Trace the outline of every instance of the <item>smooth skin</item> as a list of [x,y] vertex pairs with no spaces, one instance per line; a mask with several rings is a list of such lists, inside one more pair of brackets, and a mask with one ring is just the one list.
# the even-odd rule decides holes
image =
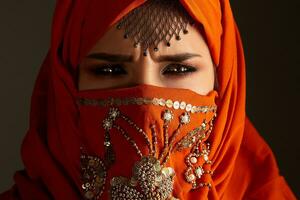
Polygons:
[[215,81],[215,71],[213,61],[208,47],[199,30],[195,26],[188,25],[188,34],[180,33],[181,40],[176,40],[174,36],[170,41],[171,45],[169,48],[163,41],[159,43],[157,53],[152,47],[148,49],[148,55],[144,56],[141,46],[134,48],[132,38],[123,39],[124,30],[119,30],[112,26],[98,41],[81,63],[79,69],[78,89],[81,90],[114,88],[129,87],[141,84],[148,84],[162,87],[179,88],[189,89],[204,96],[214,89]]

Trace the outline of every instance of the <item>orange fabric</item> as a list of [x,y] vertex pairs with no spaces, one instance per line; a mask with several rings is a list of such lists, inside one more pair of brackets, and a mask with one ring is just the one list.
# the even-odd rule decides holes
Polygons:
[[[32,98],[30,121],[30,126],[22,145],[22,156],[26,171],[17,172],[15,176],[16,185],[9,191],[1,195],[0,199],[80,199],[79,147],[82,142],[78,125],[78,108],[76,104],[76,96],[78,98],[76,69],[79,63],[89,50],[111,25],[131,10],[145,1],[143,0],[102,1],[96,0],[58,0],[53,20],[51,47],[38,76]],[[218,66],[217,71],[219,83],[218,98],[215,102],[218,106],[218,113],[212,134],[210,135],[211,147],[210,157],[213,161],[212,168],[214,172],[212,179],[213,186],[211,190],[204,189],[192,192],[186,191],[181,191],[182,199],[284,199],[291,200],[295,198],[282,177],[280,177],[273,154],[246,117],[245,108],[245,63],[241,39],[231,11],[229,0],[179,0],[194,19],[203,26],[206,39],[214,61]],[[177,186],[176,192],[181,189]]]
[[[260,199],[273,199],[277,200],[284,199],[296,199],[283,177],[279,175],[279,171],[273,154],[269,147],[261,137],[248,118],[246,118],[244,136],[234,167],[234,172],[224,195],[224,199],[247,199],[251,200]],[[244,181],[240,181],[242,176]]]
[[[207,96],[201,95],[186,89],[170,88],[157,87],[152,85],[143,84],[134,87],[117,89],[101,90],[90,90],[78,92],[81,98],[96,99],[104,99],[108,97],[115,98],[141,97],[169,99],[183,101],[190,104],[200,106],[215,106],[215,98],[217,95],[217,91],[211,91]],[[80,105],[80,128],[82,133],[84,133],[82,138],[88,151],[96,154],[103,158],[104,154],[103,144],[104,140],[103,133],[99,134],[99,125],[109,112],[109,107],[104,108],[87,105]],[[135,123],[146,132],[151,142],[153,139],[150,128],[150,124],[156,124],[158,148],[161,153],[164,142],[162,113],[167,107],[150,105],[122,105],[118,106],[121,112],[127,116]],[[131,177],[133,167],[135,162],[140,160],[135,150],[120,134],[117,130],[113,130],[111,134],[111,140],[115,150],[117,159],[115,163],[108,171],[107,184],[106,189],[102,198],[107,199],[109,183],[112,177],[119,176]],[[185,150],[172,152],[170,158],[166,165],[174,168],[176,174],[174,182],[174,190],[173,194],[176,198],[185,199],[189,196],[191,197],[196,195],[196,192],[188,193],[191,189],[191,184],[187,183],[184,178],[184,172],[186,168],[185,159],[190,149],[183,149]],[[213,111],[206,113],[194,113],[190,114],[190,123],[180,128],[180,133],[175,138],[175,144],[190,131],[195,128],[201,125],[202,121],[205,119],[207,123],[210,122],[213,116]],[[148,155],[147,145],[143,137],[135,132],[124,120],[117,120],[116,124],[120,124],[136,142],[138,146],[142,147],[143,155]],[[169,125],[168,131],[170,138],[177,127],[179,123],[179,117],[184,111],[180,109],[176,110],[172,109],[174,114],[173,119]],[[203,190],[199,189],[197,193],[206,193],[208,189],[204,188]],[[206,175],[206,181],[210,181],[211,177]],[[204,182],[205,175],[202,179]]]

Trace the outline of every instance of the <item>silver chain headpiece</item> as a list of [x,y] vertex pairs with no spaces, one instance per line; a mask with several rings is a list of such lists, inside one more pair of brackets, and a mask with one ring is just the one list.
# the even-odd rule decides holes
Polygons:
[[143,55],[147,57],[147,50],[150,46],[154,46],[154,51],[158,51],[158,45],[163,39],[168,47],[171,47],[170,41],[175,34],[176,41],[181,39],[180,32],[183,30],[184,35],[188,33],[187,27],[188,23],[194,26],[194,22],[192,18],[178,0],[148,0],[142,5],[136,8],[130,12],[120,20],[117,24],[117,29],[125,28],[124,38],[132,38],[134,41],[134,47],[137,48],[139,43],[143,49]]

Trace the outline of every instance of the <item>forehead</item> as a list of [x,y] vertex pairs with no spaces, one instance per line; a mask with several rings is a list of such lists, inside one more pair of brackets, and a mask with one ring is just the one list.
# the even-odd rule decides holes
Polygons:
[[[165,40],[160,41],[157,47],[160,49],[156,52],[153,51],[154,46],[149,46],[149,51],[155,55],[174,54],[187,52],[192,53],[200,53],[204,51],[208,48],[200,31],[196,26],[187,25],[188,34],[180,33],[181,39],[177,40],[173,36],[170,41],[171,46],[169,47],[167,46]],[[137,57],[142,53],[142,49],[139,45],[136,49],[134,46],[134,40],[131,38],[124,38],[124,29],[117,29],[115,24],[115,26],[111,26],[97,42],[93,47],[89,53],[102,52],[116,54],[134,55],[132,56]]]

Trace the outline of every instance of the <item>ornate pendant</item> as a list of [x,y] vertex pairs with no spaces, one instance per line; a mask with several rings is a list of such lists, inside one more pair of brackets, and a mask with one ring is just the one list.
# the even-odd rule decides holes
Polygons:
[[174,169],[170,167],[166,167],[162,168],[160,164],[159,160],[154,157],[150,156],[144,156],[140,161],[136,163],[133,169],[133,176],[129,179],[122,177],[114,177],[111,181],[111,189],[110,191],[112,200],[126,199],[143,200],[166,200],[172,198],[173,184],[173,178],[175,174]]

